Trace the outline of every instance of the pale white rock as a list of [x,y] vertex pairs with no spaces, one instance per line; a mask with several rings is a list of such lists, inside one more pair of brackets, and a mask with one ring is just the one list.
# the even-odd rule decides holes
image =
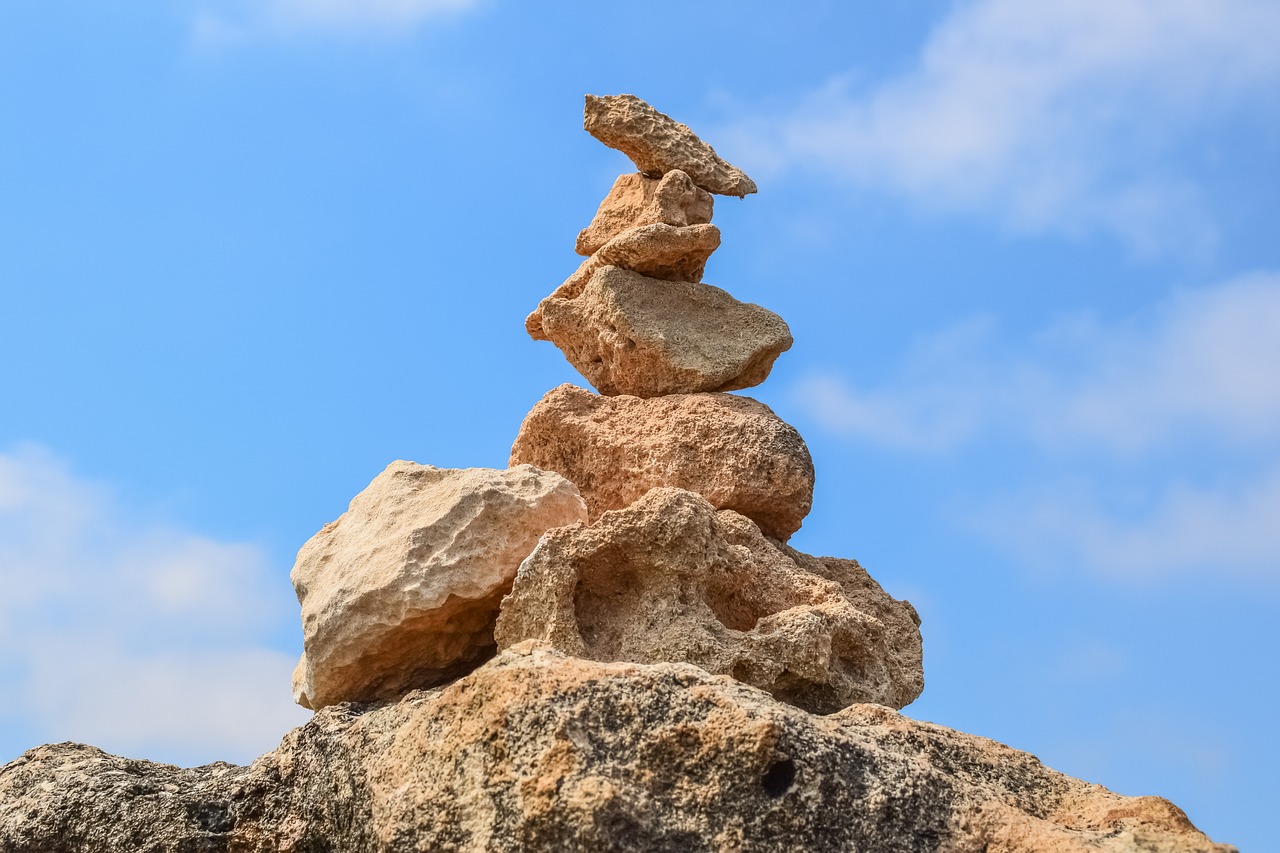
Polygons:
[[432,686],[471,671],[494,653],[493,629],[499,601],[509,590],[517,568],[547,530],[586,519],[586,507],[575,486],[560,475],[523,464],[509,469],[442,469],[404,461],[393,462],[353,499],[347,512],[325,526],[301,548],[291,575],[302,609],[304,656],[294,677],[295,700],[313,710],[339,702],[395,699],[410,689]]

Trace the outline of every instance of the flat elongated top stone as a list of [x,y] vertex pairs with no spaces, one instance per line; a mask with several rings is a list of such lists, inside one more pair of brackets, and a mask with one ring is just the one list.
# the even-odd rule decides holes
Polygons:
[[689,127],[670,118],[634,95],[623,94],[611,96],[586,96],[583,127],[602,143],[627,155],[642,173],[650,177],[659,177],[675,169],[686,172],[699,187],[711,193],[742,197],[757,191],[756,184],[739,169],[718,156],[711,146],[696,136]]

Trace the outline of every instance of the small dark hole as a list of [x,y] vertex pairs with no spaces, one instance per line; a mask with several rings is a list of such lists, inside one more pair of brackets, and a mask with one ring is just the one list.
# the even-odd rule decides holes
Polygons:
[[796,766],[794,761],[790,759],[784,759],[773,763],[767,770],[760,781],[767,795],[775,798],[783,796],[794,784],[796,773]]

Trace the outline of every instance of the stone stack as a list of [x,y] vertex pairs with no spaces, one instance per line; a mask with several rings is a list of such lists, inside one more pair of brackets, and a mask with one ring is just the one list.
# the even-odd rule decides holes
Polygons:
[[508,470],[446,470],[395,462],[301,550],[292,576],[302,606],[305,652],[294,676],[295,700],[313,710],[344,701],[381,701],[458,678],[503,649],[531,640],[575,657],[603,662],[687,663],[743,681],[806,710],[828,714],[858,701],[903,707],[923,690],[919,620],[911,604],[891,599],[855,561],[812,558],[785,546],[811,507],[815,468],[797,431],[756,400],[724,392],[758,385],[793,339],[781,317],[700,281],[708,258],[721,240],[712,218],[714,193],[744,196],[756,185],[685,127],[631,95],[587,98],[585,129],[630,157],[640,171],[620,176],[575,245],[587,260],[528,317],[529,334],[555,343],[600,393],[565,384],[549,392],[527,416],[515,441]]
[[301,604],[305,652],[294,675],[294,698],[317,714],[247,768],[218,763],[190,769],[120,759],[75,743],[39,747],[0,769],[0,852],[182,850],[397,852],[401,851],[905,851],[1235,853],[1201,835],[1176,806],[1156,797],[1126,798],[1044,768],[1032,755],[894,713],[923,690],[919,619],[910,603],[890,598],[854,560],[808,556],[785,544],[811,508],[813,463],[799,434],[757,401],[723,392],[759,384],[792,339],[782,319],[699,280],[720,235],[711,223],[712,193],[745,196],[756,186],[687,129],[631,95],[587,99],[586,130],[631,157],[640,171],[620,177],[576,245],[587,261],[528,317],[530,335],[554,342],[600,393],[564,384],[545,395],[521,425],[507,469],[446,469],[395,461],[300,550],[292,577]]

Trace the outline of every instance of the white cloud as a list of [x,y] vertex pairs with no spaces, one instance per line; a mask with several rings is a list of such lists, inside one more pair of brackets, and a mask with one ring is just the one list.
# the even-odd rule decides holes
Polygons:
[[209,0],[198,13],[194,25],[194,36],[199,45],[219,45],[264,35],[284,37],[319,33],[342,36],[377,34],[392,35],[410,32],[427,22],[475,7],[481,0],[219,0]]
[[1169,156],[1180,140],[1233,107],[1256,98],[1269,102],[1280,79],[1280,6],[1268,0],[1113,0],[1109,2],[977,0],[961,4],[932,34],[911,71],[872,87],[860,89],[847,78],[837,79],[793,105],[737,127],[733,139],[744,163],[763,170],[795,166],[900,193],[929,208],[992,211],[1016,228],[1037,231],[1111,230],[1143,252],[1212,240],[1212,231],[1197,211],[1197,187],[1169,167]]
[[987,499],[969,497],[962,515],[985,535],[1032,564],[1082,567],[1119,576],[1154,578],[1205,567],[1280,581],[1280,334],[1280,274],[1256,274],[1214,287],[1177,293],[1161,307],[1128,324],[1106,326],[1084,317],[1065,321],[1019,344],[1016,357],[997,345],[989,323],[973,323],[916,344],[897,369],[872,387],[860,388],[833,374],[808,376],[792,390],[800,404],[829,429],[866,442],[906,450],[942,452],[973,445],[975,460],[984,459],[977,444],[1002,458],[1016,445],[1035,466],[1039,485],[1005,484],[1016,496],[978,510]]
[[798,401],[827,428],[869,441],[909,449],[948,449],[991,433],[1014,434],[1052,448],[1102,448],[1129,453],[1149,451],[1193,439],[1207,443],[1257,445],[1280,439],[1280,286],[1280,273],[1260,273],[1208,288],[1178,292],[1157,310],[1130,324],[1106,327],[1088,318],[1070,318],[1024,342],[1019,356],[997,350],[989,322],[969,322],[916,342],[897,371],[874,387],[860,388],[832,374],[812,374],[794,388]]
[[82,740],[116,752],[175,761],[246,760],[272,747],[287,730],[307,718],[290,700],[292,656],[270,647],[266,639],[294,611],[286,583],[276,577],[260,547],[223,542],[138,518],[122,507],[106,487],[75,477],[65,462],[39,447],[28,445],[0,454],[0,619],[0,658],[5,661],[3,693],[11,699],[4,712],[47,740]]
[[1260,475],[1206,489],[1175,480],[1160,485],[1146,507],[1138,511],[1116,506],[1097,486],[1060,483],[1053,488],[999,504],[977,514],[978,527],[1028,561],[1051,568],[1086,567],[1093,571],[1133,579],[1154,579],[1178,573],[1225,571],[1280,581],[1280,464]]

